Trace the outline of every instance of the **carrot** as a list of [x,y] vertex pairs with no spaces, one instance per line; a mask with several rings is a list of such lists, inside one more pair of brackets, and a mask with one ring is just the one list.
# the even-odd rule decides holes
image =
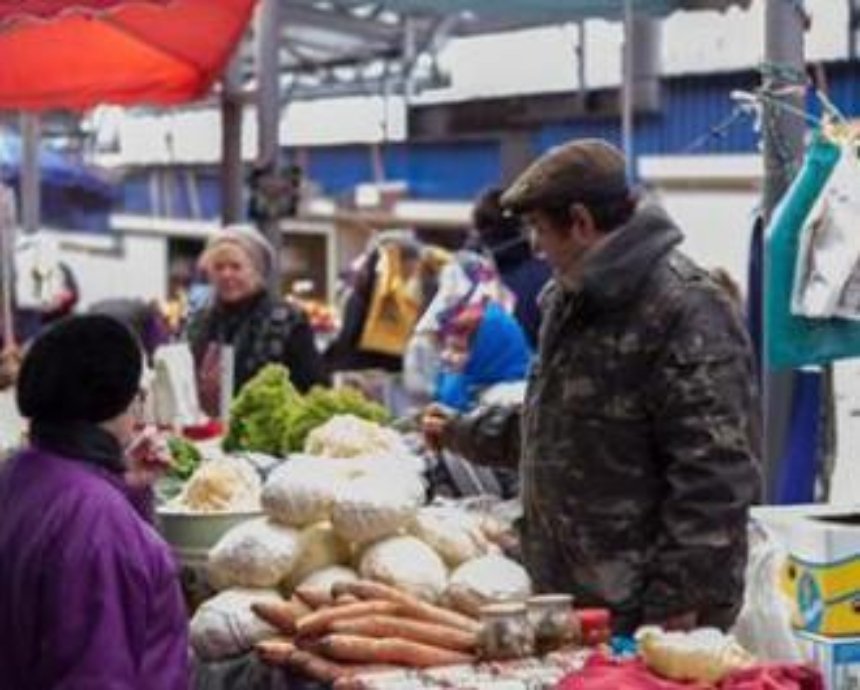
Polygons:
[[466,653],[475,651],[477,643],[477,634],[448,626],[432,623],[391,616],[378,615],[364,618],[333,621],[329,629],[334,633],[342,633],[377,638],[399,638],[432,646]]
[[386,601],[362,601],[356,603],[320,609],[299,620],[297,624],[297,631],[300,636],[311,636],[326,632],[330,624],[336,620],[340,620],[379,614],[388,614],[395,613],[399,607],[394,602]]
[[288,664],[292,653],[295,651],[295,647],[289,639],[279,638],[274,638],[258,642],[255,646],[255,650],[260,659],[268,665],[275,666],[283,666]]
[[295,650],[290,654],[288,665],[308,677],[326,683],[332,683],[340,678],[345,676],[346,672],[343,666],[321,657],[311,652],[300,650]]
[[295,634],[297,620],[308,614],[310,610],[301,601],[294,599],[284,602],[260,601],[252,604],[251,609],[257,616],[287,635]]
[[365,600],[383,600],[397,603],[405,614],[418,619],[461,629],[470,632],[477,632],[480,626],[476,620],[425,602],[415,597],[384,584],[367,580],[362,581],[337,583],[333,586],[332,590],[335,597],[344,594],[351,594]]
[[332,603],[332,596],[330,592],[322,588],[302,586],[296,589],[294,594],[308,605],[308,607],[314,610],[322,608]]
[[398,638],[374,639],[354,635],[332,634],[322,638],[320,648],[326,657],[341,662],[366,663],[386,663],[421,668],[470,663],[474,662],[474,656]]

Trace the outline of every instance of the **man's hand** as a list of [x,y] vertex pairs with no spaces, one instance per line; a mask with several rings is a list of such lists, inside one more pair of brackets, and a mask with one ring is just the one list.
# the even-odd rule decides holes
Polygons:
[[432,451],[439,451],[443,449],[445,445],[445,438],[447,434],[451,423],[456,413],[444,406],[437,404],[432,404],[426,408],[422,416],[421,424],[425,442]]

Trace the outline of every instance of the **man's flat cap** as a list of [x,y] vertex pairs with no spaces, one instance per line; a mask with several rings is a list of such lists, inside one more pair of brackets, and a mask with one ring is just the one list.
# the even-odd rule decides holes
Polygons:
[[545,207],[556,207],[577,202],[587,203],[622,198],[629,193],[624,155],[608,142],[598,139],[577,139],[553,148],[532,163],[511,185],[504,193],[501,200],[502,206],[515,213],[521,213]]

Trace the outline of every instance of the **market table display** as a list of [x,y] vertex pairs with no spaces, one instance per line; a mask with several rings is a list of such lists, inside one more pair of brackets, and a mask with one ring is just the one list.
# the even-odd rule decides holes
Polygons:
[[[191,446],[181,440],[173,443],[178,459],[173,495],[161,510],[162,525],[188,570],[198,573],[190,623],[197,690],[280,690],[284,688],[350,690],[457,688],[481,690],[533,690],[578,682],[579,674],[635,673],[661,683],[697,682],[696,689],[717,688],[735,672],[756,668],[756,660],[733,640],[716,630],[700,630],[686,636],[645,629],[638,640],[641,667],[591,663],[595,654],[609,660],[610,619],[607,611],[577,611],[568,594],[534,596],[528,572],[504,551],[510,543],[511,525],[489,512],[490,503],[437,500],[429,504],[426,465],[400,433],[385,425],[386,415],[354,391],[315,391],[300,397],[282,366],[266,367],[236,396],[224,440]],[[773,690],[796,690],[804,686],[776,683]],[[187,526],[218,525],[204,535]],[[188,535],[198,540],[189,550]]]

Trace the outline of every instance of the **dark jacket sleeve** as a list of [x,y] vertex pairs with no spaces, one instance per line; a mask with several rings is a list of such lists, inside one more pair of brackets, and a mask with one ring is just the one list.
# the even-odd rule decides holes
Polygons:
[[518,467],[520,455],[520,406],[491,406],[479,407],[468,413],[454,418],[444,440],[446,447],[473,463],[489,466],[514,469]]
[[644,620],[657,621],[690,611],[703,612],[737,609],[742,599],[746,549],[746,535],[749,505],[759,498],[758,405],[750,344],[734,306],[711,286],[694,286],[679,312],[649,387],[656,448],[665,484],[665,497],[660,507],[655,549],[644,598]]
[[292,382],[301,393],[306,392],[315,385],[330,385],[330,377],[315,343],[313,332],[305,316],[300,314],[292,326],[288,336],[284,342],[282,363],[289,369]]

